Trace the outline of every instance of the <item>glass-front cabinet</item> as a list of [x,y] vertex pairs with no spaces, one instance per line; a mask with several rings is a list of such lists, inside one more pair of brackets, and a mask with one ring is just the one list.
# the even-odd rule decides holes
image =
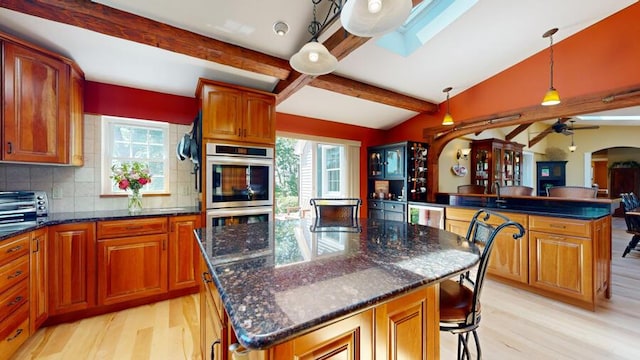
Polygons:
[[386,178],[404,178],[405,174],[405,168],[404,164],[405,160],[405,146],[400,145],[395,146],[379,148],[369,152],[369,177]]
[[508,186],[521,185],[522,180],[522,176],[521,172],[523,159],[522,154],[523,145],[513,142],[496,139],[474,140],[471,145],[472,150],[471,155],[471,183],[485,186],[488,194],[495,192],[494,185],[496,181],[502,186]]

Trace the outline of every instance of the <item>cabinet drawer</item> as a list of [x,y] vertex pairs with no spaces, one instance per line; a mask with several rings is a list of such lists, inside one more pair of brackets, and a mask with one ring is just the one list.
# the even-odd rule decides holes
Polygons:
[[15,312],[5,320],[2,321],[0,327],[0,358],[7,359],[26,341],[29,336],[29,308],[28,302],[24,304]]
[[0,267],[0,292],[1,292],[13,286],[23,280],[29,278],[29,260],[28,256],[24,256]]
[[29,253],[29,241],[30,237],[28,233],[21,236],[13,238],[0,242],[0,265],[7,263],[12,260],[20,257]]
[[23,304],[28,301],[29,293],[28,282],[25,278],[19,284],[2,293],[0,296],[0,322],[4,321],[4,319],[14,312]]
[[167,233],[168,229],[168,222],[167,218],[163,217],[161,218],[147,218],[131,220],[98,221],[97,228],[98,239],[107,238],[113,238],[127,236],[132,236],[148,234],[154,234]]
[[454,220],[465,221],[470,222],[473,216],[477,211],[477,209],[470,209],[454,208],[448,207],[445,209],[446,219],[449,220]]
[[369,200],[368,207],[370,208],[379,209],[383,209],[384,207],[383,202],[379,201],[373,201]]
[[555,218],[539,216],[529,216],[529,230],[534,231],[538,231],[563,235],[583,237],[591,238],[591,222],[589,221],[561,218]]
[[391,211],[400,212],[404,212],[405,210],[405,205],[401,203],[385,202],[384,205],[384,210]]

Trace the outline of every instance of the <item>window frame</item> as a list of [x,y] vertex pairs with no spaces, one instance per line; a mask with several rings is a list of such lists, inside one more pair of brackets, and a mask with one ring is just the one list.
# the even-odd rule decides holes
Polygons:
[[[163,139],[162,148],[165,150],[169,149],[170,143],[170,124],[165,122],[150,120],[127,118],[106,115],[101,117],[101,148],[102,152],[101,161],[101,168],[103,176],[101,178],[101,195],[113,196],[120,195],[126,195],[128,191],[118,189],[114,191],[112,188],[113,182],[111,178],[111,167],[114,157],[112,156],[114,143],[113,132],[113,127],[117,125],[122,126],[140,128],[148,130],[159,130],[163,132]],[[164,186],[162,190],[148,190],[143,187],[140,192],[149,195],[170,195],[170,164],[168,151],[163,151],[162,155],[162,159],[164,174]],[[133,161],[146,162],[150,159],[143,159],[129,158],[124,161]]]

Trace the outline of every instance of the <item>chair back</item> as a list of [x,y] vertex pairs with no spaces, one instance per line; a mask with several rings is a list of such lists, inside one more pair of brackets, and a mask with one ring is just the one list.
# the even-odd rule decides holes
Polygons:
[[500,194],[504,196],[533,196],[534,194],[534,188],[526,186],[519,186],[513,185],[515,186],[504,186],[500,188]]
[[358,221],[359,215],[359,211],[362,201],[358,198],[311,198],[310,203],[314,210],[314,223],[313,228],[317,231],[323,228],[327,230],[332,227],[335,228],[350,228],[359,229]]
[[596,198],[597,196],[598,189],[593,187],[567,186],[555,186],[547,188],[547,195],[550,197],[578,198],[583,199]]
[[457,193],[464,194],[485,194],[486,192],[486,188],[484,185],[470,184],[468,185],[459,185],[457,188]]
[[480,297],[483,286],[491,252],[497,235],[504,229],[508,227],[514,227],[519,231],[513,234],[513,239],[519,239],[524,235],[525,231],[524,227],[519,223],[513,221],[503,215],[484,209],[480,209],[474,215],[469,226],[466,237],[469,242],[483,245],[483,249],[480,258],[476,273],[475,280],[470,278],[470,271],[461,275],[461,281],[469,281],[473,286],[473,293],[472,308],[467,318],[467,325],[475,325],[479,321]]

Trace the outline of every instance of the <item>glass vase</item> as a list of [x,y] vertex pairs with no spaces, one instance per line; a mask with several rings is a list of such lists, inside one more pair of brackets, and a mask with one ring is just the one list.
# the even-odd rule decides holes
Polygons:
[[142,211],[142,193],[138,190],[133,190],[128,193],[128,209],[130,213],[138,213]]

